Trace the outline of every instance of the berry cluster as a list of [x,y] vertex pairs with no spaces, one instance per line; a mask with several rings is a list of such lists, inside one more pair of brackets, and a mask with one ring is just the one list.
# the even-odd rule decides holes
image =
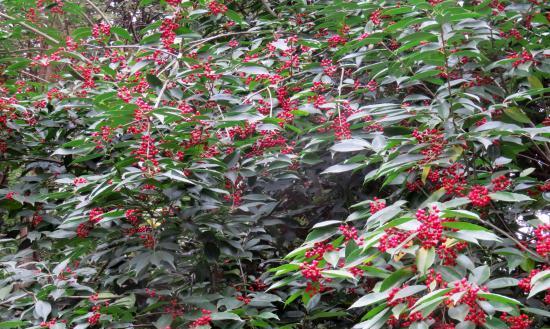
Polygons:
[[102,216],[103,214],[104,213],[102,208],[94,208],[90,211],[89,216],[89,222],[93,224],[99,223],[103,218]]
[[78,177],[73,179],[73,185],[76,186],[87,183],[88,182],[86,178],[80,177]]
[[402,328],[407,328],[411,326],[414,322],[416,322],[424,320],[424,318],[420,312],[415,312],[413,313],[408,315],[406,314],[402,314],[398,316],[400,317],[395,317],[392,313],[388,319],[386,323],[387,324],[389,328],[395,329]]
[[139,224],[139,219],[140,211],[137,209],[129,209],[125,211],[125,218],[134,226],[138,226]]
[[161,40],[163,44],[164,48],[169,49],[167,50],[173,51],[172,46],[176,37],[176,35],[175,30],[179,28],[179,24],[176,22],[176,18],[170,19],[172,18],[167,18],[162,21],[162,23],[160,28],[161,34]]
[[331,244],[327,244],[323,242],[318,242],[314,244],[313,248],[307,251],[306,250],[305,257],[308,258],[313,258],[317,260],[318,260],[322,259],[325,253],[330,251],[334,251],[335,249],[333,245]]
[[515,59],[515,60],[512,64],[513,68],[517,67],[522,64],[529,62],[535,62],[534,58],[532,54],[526,50],[523,50],[520,55],[519,53],[513,52],[509,55],[506,57],[509,59]]
[[246,305],[247,305],[251,302],[251,298],[247,297],[249,296],[240,295],[235,298],[240,301],[241,301]]
[[536,250],[541,256],[546,257],[549,253],[550,255],[550,224],[544,224],[546,225],[541,225],[537,227],[534,231],[534,232],[536,239]]
[[366,86],[369,91],[374,92],[378,89],[378,83],[374,80],[372,80],[368,82]]
[[[63,320],[51,319],[53,320],[45,321],[44,321],[40,323],[40,327],[45,328],[53,328],[57,327],[57,323],[59,322],[63,324],[67,324],[67,320]],[[62,326],[65,327],[65,325]]]
[[347,122],[346,117],[341,114],[337,116],[331,126],[331,127],[334,131],[336,141],[337,140],[343,140],[352,138],[351,133],[350,124],[351,123]]
[[377,212],[385,208],[386,206],[386,202],[383,200],[381,200],[376,197],[374,197],[373,201],[369,204],[370,208],[370,212],[372,216],[373,215]]
[[166,2],[167,3],[172,6],[175,7],[179,6],[179,5],[181,2],[181,0],[165,0]]
[[421,224],[417,230],[418,234],[418,238],[421,242],[423,247],[427,249],[434,247],[440,244],[445,242],[446,238],[442,236],[443,228],[439,214],[439,210],[434,206],[429,214],[423,209],[419,209],[416,214],[416,218]]
[[99,24],[94,24],[92,28],[92,36],[97,39],[98,38],[102,35],[105,36],[109,36],[111,32],[111,27],[109,24],[105,23],[101,23]]
[[323,68],[323,72],[327,75],[329,76],[333,76],[336,72],[337,70],[337,66],[333,65],[333,63],[331,59],[323,59],[320,64]]
[[466,242],[459,242],[451,246],[447,247],[444,245],[437,249],[437,253],[439,257],[442,261],[444,266],[455,266],[456,264],[456,259],[458,256],[458,252],[459,252],[465,249],[468,245]]
[[[426,285],[430,287],[430,290],[434,290],[438,287],[444,287],[448,284],[447,283],[443,281],[442,275],[439,273],[435,273],[435,270],[432,268],[430,268],[426,276],[426,282],[425,280]],[[432,284],[434,284],[433,288]]]
[[459,304],[465,304],[470,307],[469,311],[465,318],[465,321],[471,321],[475,324],[479,326],[483,326],[486,321],[486,315],[477,302],[479,300],[483,300],[483,298],[479,298],[477,295],[479,291],[486,291],[486,288],[481,288],[477,286],[472,283],[468,282],[466,278],[463,279],[455,283],[455,285],[445,296],[452,296],[458,293],[463,293],[460,299],[454,303],[452,299],[448,299],[444,302],[449,306],[453,306]]
[[500,316],[500,319],[508,324],[510,329],[529,329],[533,321],[526,315],[525,314],[521,314],[518,316],[509,316],[505,313]]
[[488,205],[489,204],[491,200],[489,196],[488,197],[489,192],[487,188],[483,186],[478,185],[474,185],[468,194],[468,197],[474,206],[480,207],[484,207]]
[[[465,174],[463,168],[464,166],[459,163],[455,163],[447,168],[441,171],[441,184],[444,189],[446,194],[452,196],[452,195],[463,196],[464,194],[463,192],[466,188],[466,183],[467,185]],[[430,180],[432,178],[428,177]]]
[[384,234],[380,237],[378,249],[383,252],[385,252],[390,249],[396,248],[398,246],[408,238],[411,232],[402,231],[396,228],[392,227],[384,230]]
[[501,191],[507,189],[512,183],[510,179],[504,175],[501,175],[491,180],[492,188],[493,191]]
[[228,9],[225,5],[220,3],[216,1],[213,1],[209,3],[208,6],[212,15],[224,14]]
[[353,240],[357,240],[358,238],[358,232],[356,228],[348,225],[348,224],[344,225],[340,225],[339,228],[339,229],[344,236],[345,237],[345,241]]
[[379,25],[381,22],[381,11],[382,10],[378,9],[371,13],[369,19],[374,25]]
[[212,320],[211,315],[212,312],[208,310],[204,309],[201,310],[203,316],[200,317],[192,322],[189,326],[189,328],[196,328],[202,326],[206,326],[210,324]]
[[347,43],[347,39],[341,36],[336,34],[337,35],[334,35],[327,40],[330,47],[337,47],[340,45],[344,45]]
[[392,307],[405,302],[410,309],[415,304],[418,299],[418,298],[411,296],[410,296],[403,298],[395,298],[396,294],[401,290],[407,287],[408,287],[408,285],[404,285],[401,287],[396,287],[391,290],[388,296],[387,302],[388,306]]
[[318,282],[321,278],[321,269],[318,268],[319,261],[315,260],[314,260],[310,263],[312,264],[302,263],[300,266],[303,277],[312,281],[313,282]]
[[434,160],[440,155],[441,155],[447,142],[442,132],[436,129],[428,129],[421,131],[415,129],[412,134],[416,139],[419,143],[428,144],[421,152],[424,157],[420,164],[424,164]]

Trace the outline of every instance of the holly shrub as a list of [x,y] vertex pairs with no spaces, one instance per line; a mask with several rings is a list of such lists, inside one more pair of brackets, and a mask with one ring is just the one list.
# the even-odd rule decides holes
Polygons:
[[550,3],[540,0],[385,0],[261,0],[257,1],[181,0],[1,0],[0,11],[0,328],[195,328],[359,328],[464,329],[483,328],[540,329],[550,317],[550,90]]

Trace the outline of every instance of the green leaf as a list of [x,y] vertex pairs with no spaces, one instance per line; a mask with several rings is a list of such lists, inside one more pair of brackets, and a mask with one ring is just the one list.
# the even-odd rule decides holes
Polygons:
[[512,119],[518,122],[523,123],[531,123],[531,121],[527,115],[523,112],[523,110],[517,107],[508,107],[503,110],[506,115]]
[[349,308],[355,308],[368,306],[377,303],[386,299],[387,299],[388,295],[389,295],[389,291],[385,291],[387,292],[375,293],[371,293],[363,296],[352,304]]
[[362,166],[361,164],[337,164],[339,165],[334,165],[324,170],[321,174],[325,174],[340,173],[350,171],[358,168]]
[[479,215],[473,212],[465,210],[453,210],[447,209],[442,211],[442,218],[461,218],[476,219],[480,219]]
[[110,31],[116,35],[120,36],[120,37],[129,41],[132,41],[133,39],[129,32],[125,29],[121,27],[117,26],[112,26],[110,29]]
[[355,281],[355,278],[353,274],[345,270],[324,270],[320,272],[324,275],[323,276],[330,278],[340,278],[349,279]]
[[423,285],[414,285],[410,286],[407,286],[401,289],[397,292],[393,298],[393,300],[395,300],[408,297],[418,293],[427,289],[427,286]]
[[528,296],[528,298],[530,298],[541,292],[546,291],[549,289],[550,289],[550,278],[546,278],[546,279],[539,281],[532,287]]
[[445,289],[441,289],[433,291],[424,296],[417,300],[413,306],[413,308],[415,308],[420,305],[426,303],[430,302],[430,301],[442,296],[443,296],[448,292],[452,290],[452,288],[443,288]]
[[147,74],[146,77],[147,82],[151,85],[151,86],[161,88],[163,84],[161,80],[156,76],[152,74]]
[[348,139],[340,142],[332,146],[330,149],[336,152],[349,152],[360,151],[368,149],[371,149],[372,147],[369,143],[363,140],[359,139]]
[[255,75],[260,74],[265,75],[269,75],[269,71],[264,67],[258,66],[243,66],[237,69],[238,72],[242,72],[247,74],[251,74]]
[[418,249],[416,256],[416,262],[417,268],[420,274],[424,275],[433,264],[435,260],[435,250],[433,247],[429,249],[426,249],[422,247],[422,248]]
[[460,230],[481,231],[490,231],[486,228],[475,224],[464,222],[442,222],[442,226],[446,227]]
[[27,321],[18,320],[14,320],[10,321],[0,322],[0,328],[4,329],[19,328],[24,325],[26,325],[30,322]]
[[532,88],[540,88],[540,89],[544,88],[544,87],[542,83],[537,77],[532,75],[527,78]]
[[487,282],[486,286],[490,289],[498,289],[506,287],[517,286],[518,282],[520,281],[514,278],[497,278]]
[[391,288],[400,282],[404,281],[405,280],[412,275],[412,273],[409,269],[403,268],[393,273],[383,281],[380,287],[380,291],[385,291]]
[[46,321],[50,313],[51,313],[52,307],[50,303],[40,300],[35,303],[35,314],[44,321]]
[[514,202],[533,201],[533,199],[525,195],[521,194],[514,193],[508,192],[504,192],[500,191],[502,192],[496,192],[488,194],[490,198],[497,201]]
[[490,293],[482,292],[478,292],[478,297],[484,298],[490,301],[493,301],[510,305],[521,305],[521,302],[520,302],[515,299],[501,295]]
[[237,314],[229,312],[219,312],[215,313],[213,313],[212,312],[211,317],[213,321],[227,320],[242,321],[242,320]]
[[490,278],[490,267],[486,265],[483,265],[472,270],[470,276],[469,281],[475,282],[476,284],[481,285]]

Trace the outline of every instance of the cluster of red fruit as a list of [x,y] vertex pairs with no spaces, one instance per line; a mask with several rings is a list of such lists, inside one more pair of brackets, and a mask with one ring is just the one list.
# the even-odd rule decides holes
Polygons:
[[98,38],[101,36],[110,36],[111,32],[111,26],[107,23],[100,23],[98,24],[94,24],[92,27],[92,36],[97,39]]
[[[97,305],[92,306],[91,311],[93,312],[91,316],[89,316],[87,321],[90,326],[94,326],[95,325],[99,322],[101,315],[101,305],[97,304]],[[109,306],[109,301],[105,301],[104,304],[105,308]]]
[[68,323],[67,322],[67,320],[61,320],[53,319],[49,321],[44,321],[40,323],[40,327],[45,328],[51,328],[56,327],[56,326],[58,322],[64,324]]
[[456,260],[458,256],[458,252],[464,250],[468,246],[467,242],[462,241],[449,246],[443,245],[436,250],[439,258],[440,258],[445,266],[454,266],[457,264]]
[[386,207],[386,202],[383,200],[381,200],[376,197],[374,197],[373,201],[369,204],[370,210],[371,215],[373,215]]
[[472,203],[475,206],[480,207],[484,207],[490,204],[491,200],[489,196],[488,197],[489,192],[488,189],[484,186],[478,185],[474,185],[468,194],[468,198]]
[[384,230],[384,234],[380,238],[378,248],[381,252],[385,252],[398,246],[402,243],[410,236],[410,232],[403,231],[393,227]]
[[165,0],[166,2],[167,3],[172,6],[177,7],[181,2],[181,0]]
[[477,302],[485,299],[478,297],[478,292],[483,291],[487,291],[486,287],[479,287],[476,285],[467,281],[464,277],[463,279],[455,283],[455,285],[445,296],[452,296],[459,293],[463,293],[459,300],[455,302],[450,298],[445,301],[446,305],[451,307],[452,306],[463,304],[469,306],[469,310],[464,320],[466,321],[470,321],[479,326],[483,326],[486,321],[486,315]]
[[396,316],[392,314],[388,319],[386,323],[387,324],[389,328],[395,329],[402,328],[407,328],[411,326],[414,322],[416,322],[424,320],[423,314],[419,312],[415,312],[411,314],[405,314],[407,313],[400,314],[397,318]]
[[437,246],[441,243],[445,242],[446,238],[442,236],[443,231],[443,227],[439,215],[439,210],[434,206],[431,212],[428,212],[423,209],[419,209],[416,214],[417,220],[421,223],[419,228],[417,230],[418,234],[417,237],[421,242],[423,248],[429,249]]
[[177,22],[177,18],[165,18],[162,22],[160,29],[161,33],[161,40],[163,44],[164,48],[170,51],[173,51],[172,46],[174,43],[176,36],[175,30],[179,29],[179,25]]
[[247,297],[249,296],[242,295],[240,295],[235,298],[240,301],[241,301],[246,305],[247,305],[251,302],[251,298]]
[[125,211],[125,218],[129,221],[131,225],[136,226],[140,225],[139,224],[139,215],[141,214],[140,210],[136,209],[129,209]]
[[339,228],[340,231],[344,237],[346,242],[347,241],[353,240],[359,243],[358,244],[361,242],[358,236],[358,232],[356,228],[347,224],[345,225],[340,225]]
[[192,322],[189,326],[189,328],[196,328],[202,326],[206,326],[210,324],[212,320],[211,315],[212,312],[208,310],[204,309],[201,310],[203,316],[200,317]]
[[404,285],[400,287],[393,287],[388,296],[387,302],[388,306],[392,307],[404,303],[406,303],[408,308],[412,308],[412,307],[416,302],[419,299],[413,296],[410,296],[402,298],[395,298],[396,294],[403,289],[407,288],[409,286],[405,284],[406,285]]
[[517,67],[522,64],[529,62],[535,62],[533,55],[528,51],[524,49],[521,53],[521,54],[514,52],[507,56],[508,59],[515,59],[515,60],[512,64],[513,67]]
[[529,329],[533,321],[526,315],[525,314],[521,314],[518,316],[509,316],[505,313],[500,316],[500,319],[508,324],[510,329]]
[[[442,235],[443,229],[439,215],[439,210],[434,206],[430,213],[423,209],[419,209],[416,214],[416,218],[420,223],[420,225],[416,231],[417,237],[421,242],[422,247],[427,249],[438,246],[446,241],[446,238]],[[395,248],[409,238],[412,232],[403,231],[392,226],[391,228],[385,229],[383,234],[380,239],[378,249],[383,252]]]
[[307,258],[313,258],[317,260],[318,260],[322,259],[325,253],[330,251],[334,251],[335,249],[333,245],[331,244],[327,244],[324,242],[316,242],[313,247],[310,250],[306,251],[305,256]]
[[441,155],[447,142],[443,133],[437,129],[427,129],[423,131],[419,131],[418,129],[415,129],[412,134],[418,142],[424,144],[428,144],[425,148],[421,150],[421,154],[424,155],[424,159],[419,163],[424,164],[434,160],[440,155]]
[[550,255],[550,224],[545,224],[537,227],[534,232],[536,239],[536,250],[541,256],[546,257],[549,253]]
[[313,282],[317,282],[321,279],[322,275],[321,276],[321,271],[318,267],[319,261],[317,260],[313,260],[310,264],[306,263],[302,263],[300,266],[303,277]]
[[211,1],[208,5],[211,14],[214,15],[223,14],[228,10],[227,6],[216,1]]

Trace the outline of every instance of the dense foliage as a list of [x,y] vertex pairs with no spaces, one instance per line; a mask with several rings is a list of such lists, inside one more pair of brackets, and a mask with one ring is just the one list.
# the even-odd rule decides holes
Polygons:
[[542,0],[389,1],[302,0],[252,1],[168,0],[0,0],[0,234],[0,328],[364,328],[457,328],[541,328],[550,316],[550,114],[548,81],[550,74],[550,5]]

